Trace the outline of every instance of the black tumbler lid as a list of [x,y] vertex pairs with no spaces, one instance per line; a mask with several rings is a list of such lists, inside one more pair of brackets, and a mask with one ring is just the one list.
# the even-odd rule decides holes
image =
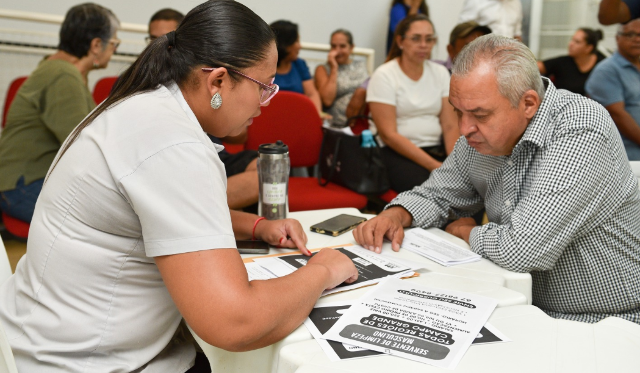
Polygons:
[[282,140],[277,140],[276,143],[272,143],[262,144],[259,147],[259,153],[264,154],[285,154],[289,152],[288,146],[281,141]]

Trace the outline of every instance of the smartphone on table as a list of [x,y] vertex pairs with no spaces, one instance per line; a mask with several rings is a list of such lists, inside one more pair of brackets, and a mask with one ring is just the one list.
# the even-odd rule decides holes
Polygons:
[[342,214],[329,219],[313,225],[310,228],[311,231],[336,237],[353,229],[358,225],[368,219],[362,217],[345,214]]
[[269,246],[266,242],[259,240],[236,240],[236,246],[240,254],[269,254]]

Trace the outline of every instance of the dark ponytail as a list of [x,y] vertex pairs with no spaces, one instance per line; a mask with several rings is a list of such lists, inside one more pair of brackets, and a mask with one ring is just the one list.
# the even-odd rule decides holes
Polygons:
[[587,45],[589,45],[593,46],[593,48],[592,53],[596,53],[598,42],[603,39],[603,33],[601,29],[596,30],[589,28],[579,28],[579,30],[583,32],[585,35],[585,41]]
[[405,18],[398,24],[394,33],[393,38],[392,44],[386,59],[385,62],[391,61],[391,60],[402,55],[402,51],[399,46],[397,42],[397,37],[400,36],[403,40],[412,23],[419,21],[427,21],[432,27],[435,34],[435,28],[429,17],[423,14],[419,13],[418,14],[412,15]]
[[[79,135],[81,131],[101,114],[121,101],[139,93],[156,89],[160,85],[164,85],[174,81],[181,87],[185,85],[193,70],[200,67],[226,67],[240,70],[254,66],[266,58],[269,46],[274,42],[275,36],[267,24],[249,8],[233,0],[210,0],[190,10],[173,34],[171,48],[166,35],[158,38],[145,48],[134,63],[120,76],[108,98],[77,126],[64,143],[62,152],[56,161],[56,164]],[[240,80],[233,71],[228,71],[231,78]]]

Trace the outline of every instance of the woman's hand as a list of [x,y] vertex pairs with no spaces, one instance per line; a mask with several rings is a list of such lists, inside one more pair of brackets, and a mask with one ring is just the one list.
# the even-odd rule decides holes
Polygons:
[[265,219],[258,222],[255,228],[255,236],[271,245],[286,248],[297,248],[305,255],[309,256],[311,255],[310,251],[306,248],[307,237],[301,225],[298,221],[293,219],[271,220],[267,220]]
[[308,262],[307,266],[314,265],[319,265],[325,267],[329,274],[329,280],[326,288],[327,290],[332,289],[344,282],[348,283],[352,283],[358,279],[358,272],[351,259],[339,251],[332,249],[325,248],[313,256]]
[[331,50],[328,54],[327,58],[327,62],[333,71],[338,69],[338,64],[336,60],[336,55],[337,57],[338,51],[336,50]]

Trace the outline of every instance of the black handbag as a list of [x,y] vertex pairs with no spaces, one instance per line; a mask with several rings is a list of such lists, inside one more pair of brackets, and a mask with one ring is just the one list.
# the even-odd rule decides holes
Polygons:
[[385,193],[390,187],[386,167],[382,161],[380,148],[377,146],[366,148],[361,147],[361,136],[352,136],[339,131],[323,128],[324,134],[320,153],[318,183],[323,186],[331,182],[338,184],[361,194],[379,195]]

